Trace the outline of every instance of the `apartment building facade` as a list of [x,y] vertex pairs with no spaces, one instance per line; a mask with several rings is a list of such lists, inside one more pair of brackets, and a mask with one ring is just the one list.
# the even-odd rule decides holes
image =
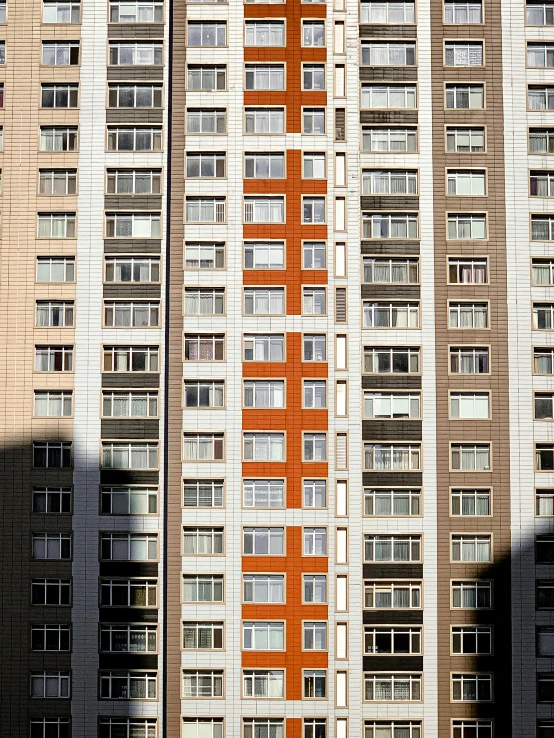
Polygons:
[[554,737],[554,430],[554,173],[554,5],[546,0],[339,0],[317,1],[10,0],[0,3],[1,248],[2,422],[1,734],[15,738],[495,738],[503,735]]

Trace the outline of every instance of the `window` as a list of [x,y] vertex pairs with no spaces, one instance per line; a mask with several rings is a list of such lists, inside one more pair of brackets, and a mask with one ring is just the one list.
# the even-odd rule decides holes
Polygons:
[[380,580],[376,581],[368,581],[364,582],[364,594],[363,607],[367,609],[419,609],[422,605],[421,591],[422,587],[420,582],[408,582],[404,581],[390,582]]
[[247,20],[245,23],[245,47],[257,46],[268,47],[278,47],[285,46],[285,34],[284,21],[255,21]]
[[76,217],[75,213],[38,213],[38,227],[37,238],[44,238],[55,239],[62,238],[76,238]]
[[492,540],[490,535],[460,535],[454,534],[452,537],[452,551],[451,556],[453,562],[488,562],[492,561]]
[[370,516],[416,516],[420,515],[422,511],[421,494],[421,489],[397,488],[364,488],[364,514]]
[[184,385],[184,406],[196,408],[223,408],[225,403],[225,388],[224,381],[202,380],[185,380]]
[[107,186],[106,190],[108,194],[160,194],[162,189],[161,184],[161,170],[135,169],[109,169],[107,172]]
[[528,108],[531,110],[549,110],[554,109],[554,88],[549,87],[529,86],[528,89]]
[[454,127],[448,126],[446,129],[446,150],[450,152],[465,153],[483,153],[485,150],[485,128]]
[[256,621],[254,622],[243,622],[243,646],[244,650],[284,650],[284,622],[264,622]]
[[244,602],[249,603],[267,604],[276,603],[284,603],[285,599],[284,586],[284,575],[254,574],[243,574],[243,596]]
[[157,535],[153,534],[127,533],[101,533],[100,559],[108,561],[156,561],[158,557],[158,540]]
[[477,374],[489,372],[489,350],[485,347],[452,347],[449,349],[450,357],[450,373],[460,373]]
[[530,175],[530,188],[529,192],[530,196],[549,197],[554,196],[554,177],[550,171],[541,171],[531,170]]
[[380,302],[373,303],[366,301],[362,301],[363,313],[363,327],[368,328],[419,328],[420,324],[418,303],[412,303],[390,302],[392,303]]
[[456,239],[460,240],[475,239],[487,239],[486,214],[468,214],[448,213],[447,234],[447,239]]
[[416,347],[411,348],[407,347],[364,347],[364,364],[363,369],[365,373],[371,373],[384,374],[393,373],[398,374],[419,373],[420,369],[420,349]]
[[36,274],[36,282],[73,282],[75,279],[75,261],[74,257],[37,257]]
[[325,90],[325,64],[302,64],[302,90]]
[[[80,0],[44,0],[43,5],[43,15],[42,19],[43,23],[70,24],[76,24],[80,22]],[[3,13],[0,12],[0,22],[6,23],[6,4],[4,1],[3,6]]]
[[460,66],[467,67],[483,65],[483,46],[482,42],[477,42],[445,42],[444,62],[446,66]]
[[285,293],[284,288],[244,288],[244,311],[246,315],[283,315],[285,312]]
[[73,327],[74,307],[73,301],[69,302],[53,302],[49,300],[38,300],[36,304],[36,320],[35,325],[39,328],[69,328]]
[[325,23],[321,20],[302,20],[302,46],[307,47],[323,47],[325,44]]
[[537,444],[535,451],[535,471],[554,471],[554,445],[550,444]]
[[490,399],[488,393],[474,393],[466,392],[460,393],[450,392],[450,414],[451,418],[462,419],[488,419],[490,416]]
[[366,152],[413,152],[417,151],[417,128],[402,128],[372,127],[364,126],[362,129],[362,150]]
[[156,257],[106,257],[105,264],[105,282],[112,282],[127,283],[134,282],[160,282],[160,259]]
[[226,175],[226,157],[224,152],[187,152],[186,157],[186,176],[190,178],[224,178]]
[[36,560],[67,560],[71,558],[71,533],[33,533],[32,538],[32,558]]
[[302,199],[303,215],[303,223],[308,224],[314,224],[325,223],[326,218],[325,213],[325,197],[308,197],[304,196]]
[[162,84],[139,84],[119,83],[117,84],[109,84],[108,89],[108,108],[162,108]]
[[537,673],[537,703],[549,703],[554,702],[554,673]]
[[303,361],[319,361],[326,362],[326,335],[309,335],[305,334],[303,337]]
[[211,621],[205,622],[195,622],[185,621],[183,624],[183,649],[206,650],[222,650],[224,642],[223,640],[224,626],[223,622],[215,622]]
[[209,508],[214,507],[223,507],[224,503],[224,485],[223,480],[215,479],[184,479],[183,484],[183,507],[205,507]]
[[374,42],[363,41],[361,47],[361,61],[362,65],[380,66],[415,66],[415,42],[386,42],[382,41]]
[[409,445],[364,443],[364,469],[368,471],[418,471],[421,467],[421,445],[417,444]]
[[244,407],[249,408],[283,408],[285,405],[285,384],[283,380],[265,381],[259,380],[257,381],[251,380],[249,381],[244,381]]
[[389,85],[363,84],[361,92],[361,108],[377,109],[381,108],[388,109],[415,109],[417,104],[416,88],[415,85]]
[[549,129],[531,128],[529,131],[529,153],[542,153],[547,154],[554,153],[554,129]]
[[452,515],[459,516],[487,516],[491,514],[491,490],[487,488],[479,489],[453,488],[451,491],[451,505]]
[[325,108],[303,108],[302,114],[303,126],[302,132],[305,134],[317,135],[325,133]]
[[285,551],[285,537],[284,528],[280,527],[271,528],[257,527],[245,527],[243,530],[243,553],[246,555],[284,555]]
[[158,391],[103,391],[102,396],[102,413],[103,417],[158,417]]
[[449,327],[453,329],[459,328],[463,328],[485,329],[489,327],[488,314],[488,303],[449,302],[448,311],[449,309]]
[[[327,696],[327,674],[326,670],[321,670],[303,669],[303,697],[306,699],[325,699]],[[311,723],[315,723],[316,732],[310,735],[320,735],[325,736],[325,720],[304,720],[305,736],[307,732],[308,722],[310,725],[310,731],[312,727]],[[321,732],[320,724],[324,728]]]
[[420,701],[422,698],[422,676],[419,674],[412,675],[404,674],[378,674],[366,673],[364,676],[364,701],[394,702],[399,701]]
[[325,528],[303,528],[303,555],[308,556],[327,556],[327,532]]
[[245,64],[245,90],[285,90],[285,70],[283,64]]
[[187,117],[187,133],[194,134],[225,134],[227,131],[227,118],[225,109],[196,109],[188,108],[186,113]]
[[550,489],[536,489],[536,508],[535,515],[540,516],[550,517],[554,516],[554,490]]
[[67,151],[76,151],[78,148],[78,131],[77,127],[52,127],[42,126],[40,130],[40,151],[54,151],[58,152]]
[[360,23],[383,24],[411,24],[415,23],[415,3],[392,0],[378,1],[373,0],[365,1],[360,2]]
[[308,603],[323,604],[327,602],[327,580],[326,575],[315,575],[303,574],[303,595],[304,603]]
[[420,393],[414,393],[407,394],[403,393],[385,393],[369,391],[364,391],[364,398],[363,413],[365,418],[380,419],[420,418]]
[[484,85],[480,84],[446,84],[446,109],[480,109],[484,108]]
[[531,239],[536,240],[547,241],[554,240],[554,217],[535,215],[531,215]]
[[539,610],[548,610],[554,608],[554,580],[538,580],[536,583],[536,608]]
[[535,543],[535,564],[548,564],[554,562],[554,537],[546,535],[542,535],[540,536],[536,536]]
[[369,239],[415,239],[419,238],[418,217],[417,213],[370,213],[364,212],[362,215],[362,238]]
[[362,170],[362,190],[363,194],[374,195],[418,194],[418,185],[417,172],[412,170]]
[[194,527],[184,527],[183,532],[183,555],[217,555],[224,553],[224,535],[223,528]]
[[484,580],[467,580],[463,581],[452,581],[452,609],[488,609],[492,607],[492,582]]
[[34,417],[70,417],[72,414],[72,391],[34,391]]
[[55,196],[75,194],[77,190],[77,170],[39,170],[39,195]]
[[226,218],[226,201],[225,197],[212,197],[186,196],[186,223],[224,223]]
[[199,288],[191,287],[185,289],[185,314],[190,315],[211,315],[224,314],[225,306],[225,290],[222,288]]
[[326,315],[326,292],[325,288],[308,287],[304,287],[302,292],[303,296],[303,306],[302,310],[304,315]]
[[387,654],[391,655],[410,654],[421,654],[421,647],[422,631],[421,627],[366,627],[364,630],[364,653],[371,655],[382,655]]
[[72,487],[33,487],[33,512],[38,513],[46,513],[50,514],[71,513]]
[[[267,698],[271,699],[284,697],[284,670],[243,670],[243,698]],[[273,733],[268,734],[273,736]]]
[[486,193],[486,175],[484,170],[447,170],[447,194],[461,196],[484,196]]
[[243,734],[244,738],[273,738],[284,738],[284,719],[280,718],[243,718]]
[[70,738],[70,718],[47,717],[42,718],[32,718],[30,722],[30,738]]
[[224,458],[224,434],[220,433],[216,434],[212,433],[184,433],[184,440],[183,455],[185,461],[195,461],[199,462],[210,461],[222,461]]
[[71,604],[71,584],[70,580],[62,579],[33,579],[31,587],[31,604],[45,606],[67,606]]
[[225,90],[227,85],[226,72],[226,66],[222,65],[187,65],[187,87],[189,90],[206,91],[210,91]]
[[30,696],[33,698],[69,698],[70,694],[70,676],[69,672],[53,671],[32,671],[30,680],[31,684]]
[[405,562],[417,562],[421,561],[422,548],[420,535],[384,535],[364,534],[364,560],[368,562],[396,562],[400,563]]
[[107,147],[109,151],[162,151],[162,127],[119,127],[109,126],[107,130],[108,134]]
[[58,66],[79,65],[79,41],[42,41],[42,64],[46,66]]
[[244,219],[245,223],[285,223],[284,196],[278,196],[276,197],[244,197]]
[[311,408],[314,409],[322,409],[327,407],[326,394],[326,380],[303,380],[303,404],[305,409]]
[[197,574],[199,575],[183,575],[183,600],[186,602],[223,602],[223,575]]
[[323,462],[327,460],[327,439],[325,433],[303,433],[303,461],[308,462]]
[[159,302],[105,302],[104,304],[104,323],[106,327],[131,327],[135,328],[150,327],[159,327],[160,306]]
[[311,622],[305,621],[303,624],[303,650],[327,650],[327,622]]
[[226,22],[204,21],[188,21],[188,34],[187,43],[189,47],[221,47],[226,46]]
[[139,515],[153,514],[157,513],[157,489],[144,487],[107,487],[103,486],[101,489],[101,511],[103,514],[118,515]]
[[452,654],[492,654],[492,630],[490,626],[452,626]]
[[527,43],[527,67],[549,68],[554,67],[554,44],[550,43]]
[[284,119],[285,115],[284,108],[273,107],[269,108],[261,108],[245,107],[245,134],[277,134],[284,133]]
[[326,719],[320,718],[303,718],[303,738],[326,738],[327,732],[327,723]]
[[284,268],[284,242],[280,241],[268,241],[250,242],[244,242],[244,265],[245,269],[277,269]]
[[490,471],[491,467],[491,453],[490,444],[486,443],[482,444],[469,444],[451,444],[451,467],[453,471]]
[[159,213],[118,213],[106,213],[106,238],[161,238],[161,217]]
[[109,64],[112,65],[132,66],[163,65],[163,42],[154,42],[110,42],[109,49]]
[[283,153],[256,153],[245,153],[245,178],[256,178],[260,179],[275,178],[284,178],[285,172],[285,158]]
[[158,347],[154,346],[108,346],[103,348],[103,371],[108,372],[158,372]]
[[143,699],[156,699],[157,695],[157,676],[156,672],[121,671],[123,672],[100,672],[100,684],[99,695],[100,699],[126,700]]
[[183,670],[182,675],[182,695],[184,699],[211,698],[223,697],[223,671],[193,670]]
[[452,674],[452,701],[458,701],[471,702],[492,701],[492,674],[470,674]]
[[542,2],[526,2],[526,23],[529,25],[554,25],[554,6],[548,2]]
[[102,625],[100,627],[100,652],[134,653],[157,652],[157,626],[147,625]]
[[156,607],[157,603],[157,584],[156,580],[133,579],[100,579],[100,604],[104,606],[117,607],[115,606],[128,607]]
[[326,247],[325,242],[304,241],[302,245],[303,261],[303,269],[326,269]]
[[110,23],[160,23],[164,21],[163,8],[163,0],[110,0]]
[[33,466],[36,468],[71,468],[72,464],[72,442],[50,441],[35,441],[33,444]]
[[280,479],[245,479],[243,482],[243,507],[270,508],[280,508],[284,507],[284,480]]
[[136,717],[124,718],[114,717],[116,718],[100,718],[99,727],[99,738],[118,738],[118,736],[131,736],[134,738],[156,738],[157,726],[157,722],[155,718],[140,718]]
[[185,333],[185,361],[224,361],[225,341],[224,334],[197,334]]
[[370,721],[365,720],[364,723],[364,738],[422,738],[422,725],[421,721],[392,720]]
[[552,330],[553,326],[554,308],[554,304],[550,303],[533,303],[533,317],[532,328],[535,330]]
[[225,242],[187,242],[185,244],[185,269],[221,269],[225,268]]
[[303,480],[303,508],[325,508],[327,504],[327,487],[326,480],[322,479],[317,479],[313,480]]
[[281,334],[272,334],[268,335],[258,334],[244,334],[244,361],[273,361],[280,362],[284,361],[284,336]]
[[483,22],[482,13],[482,6],[481,2],[457,0],[446,0],[444,7],[444,24],[479,24]]
[[158,465],[158,442],[102,442],[102,468],[107,469],[157,469]]

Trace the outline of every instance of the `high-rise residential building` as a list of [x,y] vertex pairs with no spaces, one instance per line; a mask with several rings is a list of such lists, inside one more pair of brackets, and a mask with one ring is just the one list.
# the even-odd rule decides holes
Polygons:
[[554,0],[0,0],[0,437],[0,736],[17,738],[554,738]]

